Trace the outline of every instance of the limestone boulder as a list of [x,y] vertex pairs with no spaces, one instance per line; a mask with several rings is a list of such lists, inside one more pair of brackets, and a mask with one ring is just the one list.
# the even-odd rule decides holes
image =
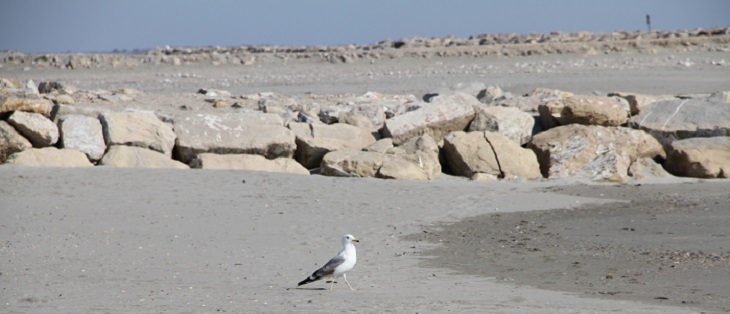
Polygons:
[[46,147],[42,148],[34,148],[20,152],[15,153],[9,156],[6,163],[24,166],[43,167],[90,167],[94,165],[89,161],[84,153],[73,149],[59,149],[55,147]]
[[659,101],[672,100],[676,100],[677,98],[671,95],[649,95],[634,93],[616,92],[614,93],[609,93],[608,96],[615,97],[620,97],[624,99],[628,102],[630,110],[630,115],[633,116],[638,114],[648,105]]
[[0,164],[4,163],[8,157],[14,153],[24,151],[32,148],[32,144],[25,138],[12,126],[5,121],[0,120]]
[[478,92],[476,98],[481,102],[485,104],[491,104],[494,100],[504,96],[505,94],[503,90],[499,87],[495,86],[487,86],[486,88]]
[[386,154],[374,152],[370,152],[352,149],[341,149],[343,150],[332,151],[328,153],[323,157],[320,169],[320,174],[328,176],[370,177],[376,177],[378,171],[382,165],[383,161],[386,157]]
[[66,105],[72,105],[76,103],[75,99],[71,96],[69,95],[63,94],[61,95],[57,95],[50,98],[49,98],[54,104],[59,105],[59,104]]
[[398,158],[398,156],[392,155],[386,155],[376,175],[378,178],[387,179],[410,180],[428,180],[429,176],[416,164],[404,158]]
[[662,178],[671,177],[672,175],[665,170],[662,165],[658,163],[654,160],[650,158],[645,157],[638,159],[629,166],[628,173],[629,177],[636,181],[646,180],[654,178]]
[[68,95],[72,94],[78,90],[77,88],[73,86],[66,83],[55,81],[43,81],[38,84],[38,92],[44,94],[54,93],[58,93]]
[[540,104],[550,101],[558,101],[574,95],[572,93],[564,91],[541,88],[536,88],[536,89],[522,96],[516,97],[512,97],[510,94],[506,93],[493,99],[490,105],[516,108],[521,110],[521,111],[533,113],[538,112],[538,108]]
[[405,113],[387,120],[382,130],[383,136],[392,138],[395,145],[399,145],[411,138],[426,134],[430,136],[439,143],[448,133],[455,131],[462,131],[466,129],[475,116],[475,109],[482,105],[474,96],[459,93],[451,95],[438,97],[434,102],[425,104],[419,109]]
[[538,96],[516,96],[506,95],[494,99],[489,105],[495,106],[508,107],[512,108],[516,108],[522,111],[527,112],[533,113],[538,112],[538,106],[544,102],[542,98]]
[[444,140],[443,150],[447,164],[454,174],[462,176],[471,177],[477,173],[485,173],[507,178],[517,178],[536,179],[541,178],[540,167],[533,151],[523,148],[502,134],[493,132],[468,132],[458,131],[450,133]]
[[702,178],[730,178],[730,137],[712,137],[710,138],[693,138],[674,141],[669,146],[667,153],[667,158],[664,164],[666,169],[671,173],[678,176]]
[[347,124],[339,123],[330,125],[324,124],[315,124],[299,123],[291,122],[288,127],[295,133],[297,149],[296,147],[295,159],[305,167],[311,169],[319,167],[323,156],[330,151],[348,148],[359,150],[367,146],[372,144],[376,141],[369,129],[361,128]]
[[34,85],[30,88],[12,88],[12,87],[0,89],[0,113],[19,111],[37,113],[50,117],[53,107],[53,102],[47,99],[41,97]]
[[274,172],[309,175],[309,171],[304,167],[293,159],[289,158],[283,158],[267,159],[261,155],[243,154],[228,154],[224,155],[208,153],[201,153],[191,163],[191,168],[210,169],[245,170],[253,171]]
[[557,126],[576,123],[586,125],[617,126],[625,125],[628,120],[629,114],[628,104],[623,102],[616,97],[592,96],[572,96],[556,101],[548,101],[539,105],[538,110],[543,127],[547,129]]
[[344,149],[326,154],[322,161],[321,174],[329,176],[374,177],[379,178],[413,180],[428,180],[427,174],[416,165],[402,157],[396,155],[354,150],[352,149]]
[[160,152],[169,158],[172,154],[172,150],[175,144],[176,135],[171,126],[161,120],[153,113],[149,111],[126,111],[122,112],[110,112],[101,114],[100,119],[105,140],[107,146],[116,145],[123,145],[140,147],[149,149]]
[[16,111],[8,118],[8,122],[25,137],[32,143],[34,147],[45,147],[53,145],[59,140],[59,131],[57,126],[50,120],[42,114],[20,111]]
[[536,154],[543,177],[557,178],[574,177],[587,178],[594,181],[625,182],[629,179],[629,167],[640,158],[662,159],[666,156],[662,145],[653,137],[643,131],[622,127],[587,126],[578,124],[572,124],[554,128],[536,135],[528,145]]
[[59,118],[58,124],[61,136],[60,145],[63,148],[68,148],[77,150],[85,153],[90,160],[96,162],[102,158],[106,149],[101,123],[98,119],[81,115],[67,115]]
[[393,148],[394,147],[393,142],[391,138],[383,138],[368,146],[364,148],[363,147],[363,151],[367,151],[374,152],[384,153],[389,149]]
[[201,153],[232,154],[258,154],[270,159],[282,157],[292,158],[296,149],[295,135],[292,131],[283,126],[283,120],[275,114],[258,113],[253,112],[249,113],[203,114],[186,115],[174,119],[174,129],[177,136],[176,149],[181,161],[188,163]]
[[698,137],[730,136],[730,103],[708,101],[699,99],[679,99],[655,102],[647,106],[637,115],[629,119],[629,127],[644,130],[659,140],[665,147],[677,140]]
[[172,159],[162,153],[145,148],[133,146],[121,145],[112,145],[100,161],[99,165],[115,167],[130,168],[166,168],[189,169],[188,165]]
[[496,106],[498,107],[485,107],[481,109],[469,126],[469,131],[487,131],[496,132],[504,135],[517,144],[521,145],[530,141],[535,123],[533,116],[516,108]]
[[[339,114],[338,119],[340,123],[347,124],[368,130],[369,130],[373,133],[377,132],[378,128],[374,126],[370,119],[364,115],[353,111],[345,112]],[[383,121],[385,120],[383,117]]]
[[432,179],[439,175],[441,171],[438,155],[438,145],[429,135],[423,135],[409,140],[400,147],[393,147],[384,153],[373,151],[365,151],[348,148],[328,153],[324,156],[320,168],[320,173],[324,175],[333,176],[372,177],[388,179],[417,180],[427,180]]
[[721,91],[712,93],[708,98],[709,101],[722,102],[726,103],[730,103],[730,90],[726,91]]
[[[441,164],[439,159],[440,149],[438,143],[430,136],[424,133],[424,135],[410,139],[398,147],[399,151],[394,153],[392,149],[386,150],[386,154],[394,154],[418,167],[418,174],[420,177],[420,173],[425,173],[427,179],[432,179],[438,176],[442,171]],[[381,174],[384,174],[383,169],[380,170]]]
[[56,104],[50,117],[53,121],[57,123],[60,118],[67,115],[81,115],[93,118],[98,119],[100,115],[110,113],[114,111],[112,111],[106,108],[97,106],[84,106],[72,105]]

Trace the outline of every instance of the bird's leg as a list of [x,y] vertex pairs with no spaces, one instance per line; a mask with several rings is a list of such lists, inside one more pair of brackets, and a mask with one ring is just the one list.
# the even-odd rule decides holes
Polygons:
[[331,285],[329,290],[332,290],[333,288],[333,286],[335,282],[335,277],[334,274],[331,281]]
[[343,274],[343,278],[346,283],[350,289],[354,291],[356,289],[353,289],[351,285],[349,283],[346,278],[346,276],[347,275]]

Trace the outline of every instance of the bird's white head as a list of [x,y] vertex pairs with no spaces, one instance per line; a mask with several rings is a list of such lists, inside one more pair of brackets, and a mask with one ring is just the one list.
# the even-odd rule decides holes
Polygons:
[[342,237],[342,242],[343,246],[347,246],[345,245],[350,244],[353,242],[358,242],[360,241],[350,234],[347,234]]

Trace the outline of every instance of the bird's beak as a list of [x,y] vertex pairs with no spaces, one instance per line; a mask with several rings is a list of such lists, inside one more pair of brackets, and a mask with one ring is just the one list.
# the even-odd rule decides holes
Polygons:
[[358,239],[352,239],[352,242],[358,242],[359,244],[360,240]]

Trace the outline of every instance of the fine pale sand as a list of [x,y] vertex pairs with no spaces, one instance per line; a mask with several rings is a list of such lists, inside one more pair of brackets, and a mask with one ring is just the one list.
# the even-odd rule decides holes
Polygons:
[[[52,312],[286,312],[290,311],[361,312],[490,312],[519,313],[578,312],[686,313],[693,309],[727,309],[727,295],[721,295],[728,282],[712,286],[701,284],[708,276],[691,267],[684,279],[683,292],[669,293],[673,286],[658,287],[645,297],[616,295],[600,294],[601,289],[588,287],[582,290],[543,275],[551,269],[585,277],[583,285],[607,275],[606,270],[590,268],[592,261],[613,269],[618,286],[605,291],[634,291],[632,282],[623,282],[623,255],[613,258],[610,244],[604,251],[605,260],[584,254],[590,248],[574,249],[579,231],[615,238],[618,243],[627,241],[625,227],[635,228],[637,234],[646,234],[645,229],[671,231],[666,222],[657,228],[652,220],[615,223],[616,219],[583,221],[588,214],[570,208],[607,201],[564,194],[615,188],[607,186],[586,187],[553,183],[478,183],[448,176],[432,182],[418,182],[291,175],[237,171],[90,169],[48,169],[5,166],[0,167],[2,258],[2,306],[5,313]],[[506,219],[521,211],[530,225],[539,217],[545,219],[546,232],[566,234],[567,245],[554,248],[554,239],[537,240],[526,247],[536,247],[545,255],[569,254],[551,264],[518,256],[525,252],[485,254],[496,247],[454,247],[456,238],[481,236],[490,219]],[[328,285],[319,281],[297,290],[296,284],[340,249],[339,236],[349,232],[360,238],[357,266],[347,276],[357,291],[352,292],[340,281],[333,291],[323,290]],[[695,243],[702,239],[721,241],[728,235],[726,225],[706,224],[703,235],[691,232],[687,240],[655,236],[634,246],[671,249],[675,242]],[[452,226],[445,228],[444,247],[412,239],[435,225],[487,214],[499,214],[502,218],[476,218],[485,223],[461,229],[457,236]],[[715,195],[725,187],[720,184],[697,183],[689,200],[701,201],[705,192]],[[651,208],[643,216],[657,215],[677,226],[685,225],[683,214],[663,216],[661,208]],[[490,266],[493,261],[512,262],[525,269],[525,274]],[[635,279],[647,289],[667,281],[653,276],[639,276]],[[689,294],[697,286],[723,306],[705,302],[707,297],[692,298]],[[427,257],[432,248],[455,257]],[[727,267],[705,269],[727,278]],[[634,197],[641,194],[641,189],[618,188]],[[715,252],[714,244],[702,244],[698,249]],[[689,224],[675,232],[684,238]],[[638,260],[629,260],[633,277]],[[717,207],[709,208],[713,217],[721,216]],[[565,289],[574,293],[543,290],[539,288]],[[671,297],[664,305],[653,297]],[[568,218],[577,223],[559,228]],[[560,208],[557,213],[533,210]],[[696,300],[696,304],[680,304],[680,300]],[[658,268],[668,262],[654,259]],[[511,221],[497,230],[514,227]],[[727,194],[721,207],[727,212]],[[677,192],[676,186],[670,186],[670,196]],[[574,271],[570,262],[580,262]],[[677,208],[666,211],[685,213]],[[560,193],[547,191],[558,187]]]
[[[669,313],[730,311],[728,251],[729,181],[668,178],[660,182],[616,186],[552,180],[533,182],[474,182],[445,175],[433,181],[421,182],[291,175],[235,171],[114,169],[103,167],[89,169],[24,168],[6,165],[0,167],[0,313],[122,313],[381,312],[570,313]],[[473,81],[500,86],[517,94],[539,87],[556,88],[580,93],[626,91],[654,94],[705,93],[727,89],[730,67],[710,65],[706,60],[727,59],[727,53],[681,54],[661,51],[657,55],[553,56],[515,58],[386,60],[342,65],[294,63],[265,66],[146,66],[130,69],[66,70],[4,67],[2,76],[16,79],[57,80],[85,89],[137,88],[167,101],[158,103],[117,104],[178,110],[176,96],[203,87],[227,89],[235,94],[271,91],[292,95],[310,91],[321,94],[378,92],[417,94]],[[323,281],[296,288],[296,284],[340,250],[340,237],[347,232],[359,238],[357,266],[347,275],[356,292],[339,281],[331,292]],[[688,58],[695,64],[689,68],[676,62]]]

